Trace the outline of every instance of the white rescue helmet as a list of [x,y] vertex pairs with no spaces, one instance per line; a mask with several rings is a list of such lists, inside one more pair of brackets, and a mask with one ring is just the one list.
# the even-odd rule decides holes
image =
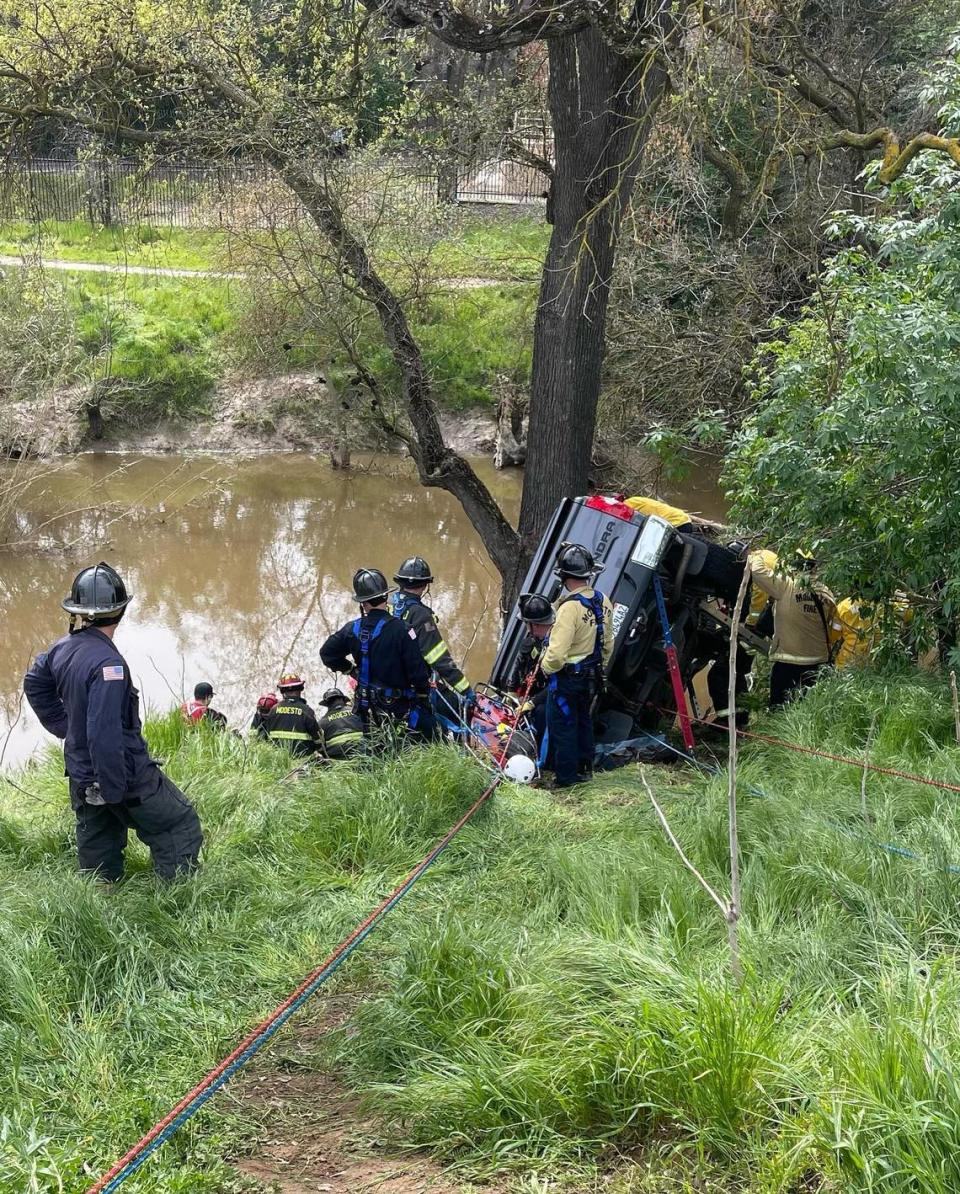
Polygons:
[[537,772],[536,763],[526,755],[518,754],[512,756],[506,763],[503,769],[504,776],[514,782],[528,785],[535,777]]

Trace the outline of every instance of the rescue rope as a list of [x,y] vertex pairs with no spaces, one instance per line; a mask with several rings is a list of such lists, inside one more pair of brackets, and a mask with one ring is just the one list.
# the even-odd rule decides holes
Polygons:
[[[826,825],[847,837],[864,842],[878,849],[895,856],[922,863],[929,861],[925,857],[895,842],[883,842],[865,833],[859,832],[837,821],[826,818],[816,818],[821,824]],[[723,774],[723,769],[717,765],[711,765],[673,746],[666,741],[647,734],[647,738],[670,751],[679,758],[686,761],[707,774],[717,778]],[[771,799],[770,794],[763,789],[751,783],[744,783],[746,790],[756,797],[767,800]],[[960,874],[960,866],[945,862],[941,868],[950,874]]]
[[86,1190],[85,1194],[111,1194],[129,1177],[185,1123],[196,1114],[215,1093],[266,1044],[286,1021],[296,1013],[339,968],[410,890],[492,795],[503,778],[498,774],[474,803],[430,852],[351,934],[342,941],[319,967],[309,974],[297,988],[279,1004],[215,1067],[97,1181]]
[[[772,736],[736,728],[737,736],[758,741],[792,751],[856,767],[861,771],[866,770],[951,792],[960,794],[960,785],[873,763],[862,759],[858,759],[792,743]],[[716,723],[693,717],[695,722],[716,727]],[[672,710],[660,709],[663,714],[672,715]]]

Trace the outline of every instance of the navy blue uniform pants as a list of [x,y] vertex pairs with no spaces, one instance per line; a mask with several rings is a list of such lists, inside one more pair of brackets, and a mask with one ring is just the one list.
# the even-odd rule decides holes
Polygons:
[[558,787],[571,786],[578,781],[578,772],[588,771],[592,768],[595,750],[595,743],[591,712],[594,687],[589,675],[574,675],[560,672],[550,679],[546,708],[546,727],[549,738],[550,759]]
[[141,786],[128,792],[124,803],[91,806],[85,802],[83,787],[72,782],[70,786],[71,802],[75,812],[78,854],[80,870],[107,881],[117,881],[123,876],[124,854],[130,828],[148,846],[156,873],[161,878],[169,880],[193,869],[197,864],[203,837],[199,819],[191,803],[175,784],[158,768],[153,768]]
[[365,732],[374,745],[385,745],[393,734],[400,733],[405,741],[418,744],[430,742],[438,736],[439,729],[432,709],[427,701],[399,698],[387,701],[374,695],[369,708],[364,709],[355,704],[354,710],[362,720]]
[[774,663],[771,669],[769,707],[773,709],[778,708],[814,685],[829,665],[823,664],[793,664],[779,661]]

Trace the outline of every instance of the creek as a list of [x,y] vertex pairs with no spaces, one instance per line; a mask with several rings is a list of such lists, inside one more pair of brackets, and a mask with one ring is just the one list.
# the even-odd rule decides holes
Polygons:
[[[55,465],[5,465],[0,485],[21,481],[29,468],[37,471],[16,513],[16,532],[35,548],[0,551],[0,767],[19,766],[50,740],[21,696],[22,674],[35,655],[67,630],[61,602],[77,569],[103,558],[118,569],[135,597],[116,637],[140,691],[142,715],[159,714],[191,695],[195,682],[209,679],[217,694],[213,703],[237,728],[249,724],[258,694],[272,688],[283,670],[304,675],[307,699],[315,702],[334,679],[319,663],[318,648],[325,637],[355,614],[349,580],[357,566],[377,566],[390,574],[407,555],[425,555],[437,578],[430,600],[455,658],[473,682],[485,679],[497,647],[499,579],[459,504],[445,492],[421,488],[408,463],[389,457],[366,461],[350,472],[334,471],[323,457],[292,453],[239,459],[91,454],[58,460]],[[697,468],[686,485],[665,491],[665,498],[707,517],[723,517],[723,502],[711,471]],[[512,519],[518,511],[522,475],[516,470],[497,472],[484,459],[474,464]]]

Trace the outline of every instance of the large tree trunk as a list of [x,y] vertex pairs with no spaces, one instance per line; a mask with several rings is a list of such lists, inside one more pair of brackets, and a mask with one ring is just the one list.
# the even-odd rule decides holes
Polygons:
[[556,167],[552,190],[553,231],[544,270],[534,331],[533,373],[526,469],[520,518],[520,534],[524,555],[529,557],[560,498],[586,492],[599,393],[608,298],[623,214],[632,192],[656,108],[667,87],[667,74],[659,62],[628,60],[613,52],[594,29],[587,29],[573,36],[549,41],[549,96],[556,150]]

